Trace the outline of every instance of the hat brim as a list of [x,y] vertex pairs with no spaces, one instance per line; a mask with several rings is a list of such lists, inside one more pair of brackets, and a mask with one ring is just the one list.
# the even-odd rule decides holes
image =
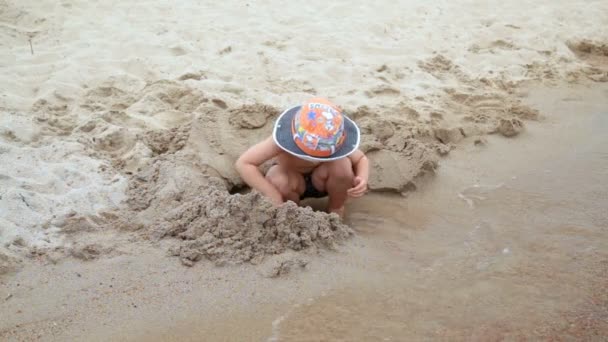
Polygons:
[[276,120],[273,132],[273,137],[276,144],[284,151],[299,158],[311,161],[320,162],[327,162],[337,160],[346,157],[354,152],[358,149],[360,142],[360,131],[357,125],[351,119],[344,115],[344,131],[346,138],[342,146],[333,154],[327,157],[316,157],[308,155],[297,146],[293,139],[292,126],[293,117],[300,111],[301,106],[296,106],[284,111]]

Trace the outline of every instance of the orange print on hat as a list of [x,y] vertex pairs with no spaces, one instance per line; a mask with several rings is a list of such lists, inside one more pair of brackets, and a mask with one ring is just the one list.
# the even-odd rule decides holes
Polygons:
[[299,148],[308,155],[316,157],[329,157],[339,150],[343,143],[346,137],[344,126],[344,118],[341,109],[326,99],[322,98],[313,98],[303,104],[299,112],[294,115],[292,123],[292,132],[294,141]]

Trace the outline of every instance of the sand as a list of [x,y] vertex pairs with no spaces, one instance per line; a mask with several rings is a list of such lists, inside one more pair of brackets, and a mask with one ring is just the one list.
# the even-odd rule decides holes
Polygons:
[[525,1],[494,2],[442,1],[426,4],[414,1],[395,3],[311,2],[286,6],[271,1],[231,2],[182,2],[170,5],[160,2],[0,1],[0,274],[15,274],[25,263],[56,263],[71,258],[90,261],[123,253],[137,243],[150,243],[188,266],[203,259],[216,264],[261,264],[265,258],[289,255],[268,273],[279,275],[295,265],[306,265],[306,253],[323,253],[352,240],[353,230],[333,216],[291,205],[274,210],[258,194],[236,194],[246,190],[232,163],[250,145],[269,135],[275,118],[285,108],[313,96],[325,96],[337,103],[362,127],[362,149],[371,159],[370,190],[408,195],[432,179],[443,158],[464,144],[487,145],[486,135],[498,134],[510,138],[525,134],[527,122],[545,120],[545,114],[523,103],[523,84],[600,84],[608,81],[608,6],[605,2],[539,1],[532,7]]
[[442,159],[434,177],[406,197],[376,192],[350,204],[347,221],[357,233],[331,252],[286,251],[261,263],[219,267],[203,258],[191,267],[181,266],[179,260],[165,253],[181,243],[165,238],[155,243],[142,243],[140,237],[113,230],[100,232],[95,241],[103,237],[117,245],[113,251],[101,250],[101,244],[84,247],[78,256],[92,259],[63,258],[53,264],[40,257],[27,261],[20,272],[0,279],[0,339],[11,341],[34,340],[57,341],[73,340],[194,341],[257,340],[442,340],[599,340],[608,333],[605,284],[608,255],[608,240],[606,236],[608,189],[602,182],[607,173],[606,135],[608,104],[608,85],[568,85],[553,89],[524,89],[530,93],[529,103],[547,116],[542,122],[526,122],[526,130],[512,140],[496,134],[483,137],[486,145],[474,144],[475,139],[465,138],[449,155]]
[[157,227],[154,233],[157,237],[176,236],[188,241],[172,252],[180,258],[185,265],[191,265],[203,256],[219,264],[248,262],[259,263],[265,255],[281,254],[287,250],[299,251],[315,246],[332,249],[336,240],[340,241],[352,235],[353,231],[347,226],[341,223],[339,217],[326,215],[314,211],[310,208],[302,209],[292,202],[280,208],[272,208],[270,203],[261,204],[260,195],[233,196],[227,197],[218,191],[201,195],[200,200],[190,202],[169,213]]
[[[124,268],[111,262],[133,257],[144,268],[157,262],[170,268],[176,278],[198,275],[197,270],[241,268],[226,276],[228,284],[238,284],[239,273],[251,272],[247,279],[270,278],[267,290],[281,292],[277,278],[289,278],[292,273],[323,265],[329,270],[347,268],[349,258],[337,260],[335,253],[371,243],[360,236],[373,226],[402,226],[398,213],[387,210],[381,223],[370,221],[366,206],[352,202],[345,223],[331,215],[290,205],[275,209],[256,193],[249,193],[233,168],[234,161],[248,146],[269,135],[275,118],[285,108],[313,96],[329,97],[362,127],[362,147],[372,162],[370,190],[386,197],[423,192],[453,150],[492,149],[492,135],[517,139],[528,136],[527,125],[548,122],[547,114],[523,102],[527,84],[593,86],[608,82],[608,5],[603,1],[539,1],[532,6],[526,1],[441,1],[428,4],[416,1],[376,3],[315,1],[287,6],[273,1],[229,2],[116,2],[0,0],[0,279],[10,285],[22,269],[52,278],[55,268],[82,262],[92,269],[105,265],[100,278]],[[496,187],[492,185],[458,191],[467,208],[473,209]],[[401,232],[381,243],[389,259]],[[13,288],[5,301],[24,295]],[[335,275],[325,276],[325,283],[340,283]],[[372,263],[373,270],[394,266]],[[41,308],[30,317],[45,316]],[[74,305],[86,312],[88,307],[82,303]],[[25,328],[23,336],[36,336]],[[229,290],[217,285],[218,294]],[[493,248],[487,242],[479,249]]]

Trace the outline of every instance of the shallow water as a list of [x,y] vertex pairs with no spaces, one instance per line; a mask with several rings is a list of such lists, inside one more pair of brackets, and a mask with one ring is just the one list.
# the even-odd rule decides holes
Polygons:
[[515,140],[489,136],[487,146],[477,147],[471,142],[444,160],[434,180],[406,199],[373,196],[352,206],[350,219],[370,245],[383,248],[386,258],[366,279],[355,279],[347,285],[295,308],[275,323],[274,336],[281,340],[484,340],[558,338],[600,340],[608,335],[608,137],[608,94],[605,88],[573,89],[563,88],[530,91],[528,101],[545,114],[544,122],[528,124],[525,132]]

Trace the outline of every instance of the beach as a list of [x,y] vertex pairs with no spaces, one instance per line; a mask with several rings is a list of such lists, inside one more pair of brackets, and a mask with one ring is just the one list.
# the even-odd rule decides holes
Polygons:
[[[0,1],[0,338],[10,340],[387,340],[420,339],[479,340],[571,338],[595,341],[608,334],[605,288],[608,256],[605,171],[608,167],[603,128],[608,128],[608,3],[601,1],[525,1],[349,2],[290,4],[274,1],[93,2],[69,1]],[[233,164],[246,148],[269,135],[280,112],[313,96],[329,97],[362,128],[361,148],[371,160],[370,195],[348,203],[346,219],[290,204],[276,208],[245,187]]]

